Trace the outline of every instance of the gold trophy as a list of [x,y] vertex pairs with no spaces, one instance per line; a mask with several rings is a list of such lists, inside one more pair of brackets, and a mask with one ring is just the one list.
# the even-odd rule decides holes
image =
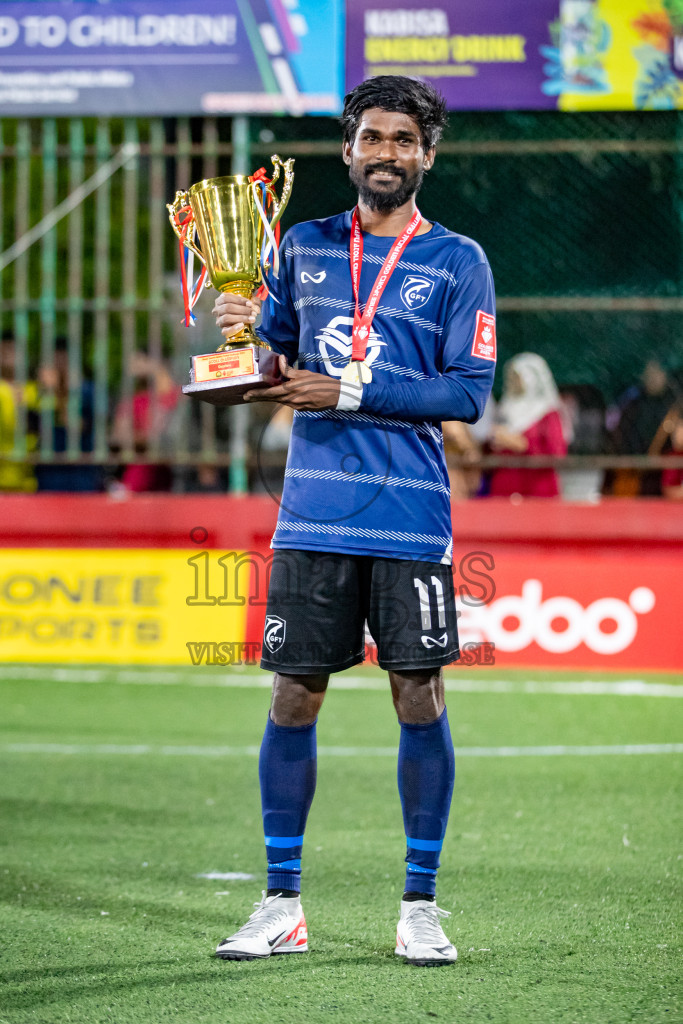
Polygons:
[[[293,181],[293,158],[282,162],[276,154],[270,158],[274,168],[273,178],[268,181],[260,171],[254,176],[237,175],[206,179],[191,186],[189,190],[177,192],[173,203],[167,205],[171,224],[181,243],[200,259],[206,270],[206,286],[249,298],[263,281],[264,272],[271,268],[270,255],[277,271],[277,248],[272,230],[279,220],[290,198]],[[247,390],[272,386],[281,380],[278,357],[256,334],[252,326],[248,325],[237,334],[219,346],[215,353],[191,356],[190,383],[182,388],[183,393],[222,406],[238,404]],[[282,169],[285,173],[282,191],[279,200],[274,188]],[[191,314],[191,306],[184,276],[186,324]]]

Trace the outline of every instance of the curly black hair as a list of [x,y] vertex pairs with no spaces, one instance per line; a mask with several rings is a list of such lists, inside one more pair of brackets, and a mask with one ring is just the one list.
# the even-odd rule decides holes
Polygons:
[[346,95],[342,114],[340,118],[345,142],[353,144],[364,110],[375,107],[386,111],[405,113],[415,120],[420,129],[424,149],[429,150],[438,143],[447,120],[446,102],[443,96],[430,85],[419,80],[403,76],[387,75],[367,79]]

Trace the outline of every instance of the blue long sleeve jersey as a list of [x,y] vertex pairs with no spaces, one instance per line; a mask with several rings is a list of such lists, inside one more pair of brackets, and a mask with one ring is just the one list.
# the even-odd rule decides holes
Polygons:
[[[272,544],[276,549],[304,549],[450,563],[452,547],[449,486],[440,421],[451,419],[473,422],[480,418],[491,389],[495,364],[495,298],[491,272],[483,251],[474,241],[434,223],[428,232],[414,237],[405,249],[385,289],[372,324],[366,359],[372,370],[372,382],[365,385],[358,411],[327,410],[295,412],[278,521]],[[354,305],[349,254],[351,211],[330,218],[298,224],[285,235],[281,244],[281,267],[271,295],[264,305],[258,333],[275,350],[305,369],[339,378],[350,359]],[[365,233],[359,297],[362,311],[394,239]]]

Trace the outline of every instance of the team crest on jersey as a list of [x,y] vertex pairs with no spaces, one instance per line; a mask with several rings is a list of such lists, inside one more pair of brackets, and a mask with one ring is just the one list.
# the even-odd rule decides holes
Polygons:
[[[345,367],[351,357],[353,317],[339,316],[333,319],[316,336],[320,353],[327,371],[333,377],[340,378]],[[375,330],[371,328],[367,346],[365,361],[369,367],[378,359],[381,348],[387,344]]]
[[276,653],[284,644],[286,632],[286,620],[274,615],[267,615],[264,630],[264,644],[272,653]]
[[401,287],[400,295],[403,303],[408,310],[413,310],[425,305],[431,296],[435,282],[426,277],[412,274],[406,276]]

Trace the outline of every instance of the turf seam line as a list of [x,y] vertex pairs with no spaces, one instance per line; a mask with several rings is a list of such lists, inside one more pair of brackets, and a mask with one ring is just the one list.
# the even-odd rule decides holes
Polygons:
[[[271,688],[271,676],[254,674],[237,670],[223,673],[206,673],[190,670],[159,670],[41,666],[0,666],[0,681],[45,681],[59,683],[107,683],[121,685],[178,685],[208,687]],[[650,683],[636,678],[611,681],[578,680],[558,681],[535,681],[458,679],[445,677],[446,692],[499,693],[553,695],[604,696],[633,696],[683,698],[683,685],[664,683]],[[386,690],[389,684],[384,677],[339,675],[332,679],[330,688],[341,690]]]

